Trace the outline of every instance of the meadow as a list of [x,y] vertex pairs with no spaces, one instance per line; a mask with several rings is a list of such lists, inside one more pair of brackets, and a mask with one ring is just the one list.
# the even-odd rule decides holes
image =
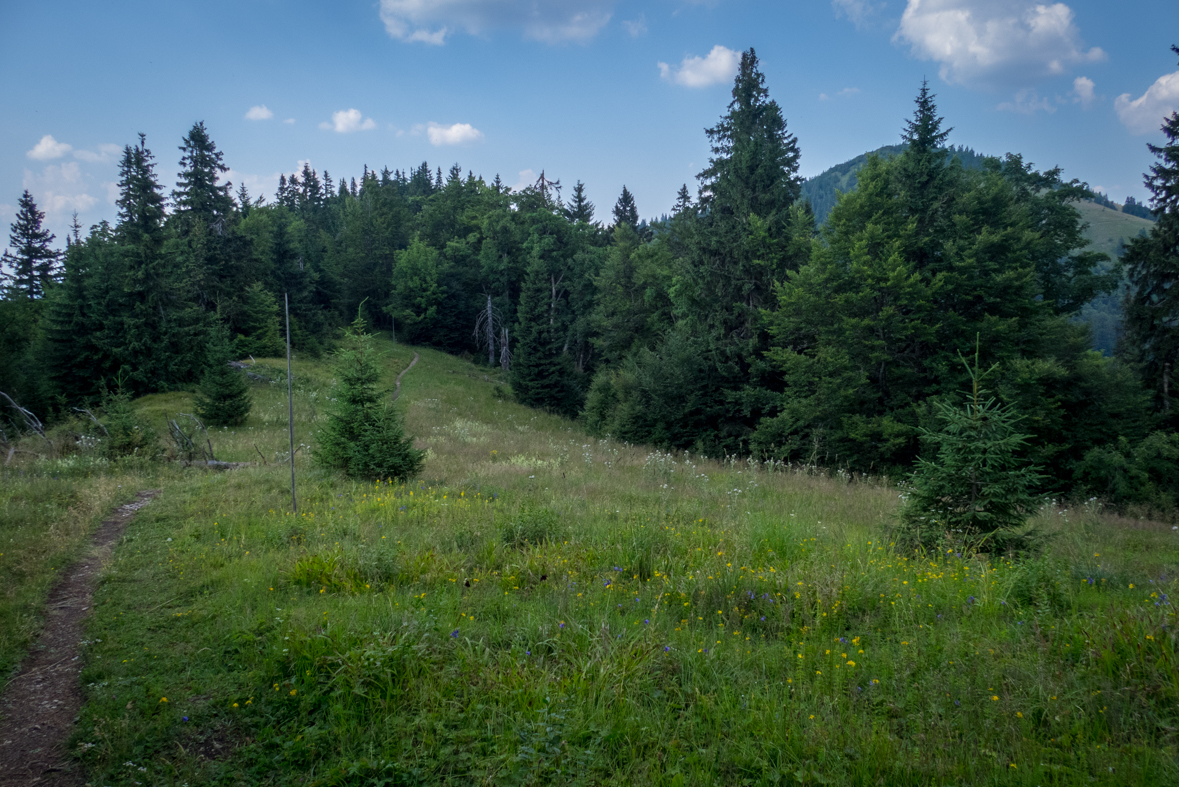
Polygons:
[[[903,488],[892,482],[732,457],[721,461],[587,437],[575,423],[516,405],[496,373],[459,358],[421,349],[421,360],[403,379],[398,405],[427,457],[423,476],[409,484],[351,482],[315,469],[308,456],[331,391],[329,363],[300,359],[295,366],[298,514],[291,512],[283,370],[277,360],[259,362],[251,420],[242,428],[210,431],[216,459],[253,464],[219,472],[170,464],[103,463],[84,453],[38,460],[26,455],[2,472],[0,562],[3,668],[9,669],[36,630],[37,600],[104,510],[150,485],[164,491],[132,521],[99,587],[85,645],[85,707],[71,746],[95,785],[289,784],[294,785],[574,784],[729,785],[1167,784],[1179,782],[1179,673],[1174,606],[1179,535],[1169,524],[1110,515],[1096,502],[1045,501],[1036,518],[1053,536],[1044,556],[1020,561],[962,552],[904,553],[888,537]],[[191,409],[188,393],[147,396],[136,404],[154,423]],[[414,351],[383,341],[389,385]]]

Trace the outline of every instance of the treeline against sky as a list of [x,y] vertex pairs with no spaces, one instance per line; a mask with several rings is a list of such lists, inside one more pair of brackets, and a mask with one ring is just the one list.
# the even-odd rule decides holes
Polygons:
[[[193,385],[207,365],[208,338],[223,325],[241,357],[281,354],[280,314],[287,295],[296,352],[322,354],[359,312],[373,328],[506,369],[518,401],[581,419],[592,433],[713,455],[742,454],[894,476],[910,467],[922,449],[921,428],[936,428],[934,402],[957,398],[970,377],[960,357],[979,352],[989,392],[1021,414],[1028,461],[1043,468],[1045,493],[1092,492],[1118,501],[1173,505],[1179,469],[1178,419],[1171,404],[1178,341],[1149,305],[1134,307],[1135,293],[1168,291],[1148,276],[1132,280],[1124,345],[1116,358],[1093,352],[1087,328],[1073,319],[1087,302],[1114,289],[1122,272],[1086,246],[1075,201],[1094,197],[1084,184],[1037,170],[1014,154],[999,160],[945,147],[947,129],[924,85],[894,155],[869,158],[819,228],[797,172],[800,153],[751,51],[744,53],[728,111],[708,133],[713,154],[694,194],[681,187],[672,216],[643,223],[626,188],[608,216],[587,201],[582,182],[562,185],[544,178],[518,192],[454,167],[369,170],[339,182],[309,167],[282,180],[272,200],[217,184],[227,166],[202,123],[184,136],[177,187],[166,197],[155,157],[142,138],[123,152],[117,222],[73,231],[59,265],[14,258],[4,303],[1,388],[49,420],[118,387],[137,395]],[[1174,254],[1173,241],[1143,239],[1128,254],[1141,273],[1160,255]],[[1158,238],[1168,231],[1167,205],[1158,203]]]

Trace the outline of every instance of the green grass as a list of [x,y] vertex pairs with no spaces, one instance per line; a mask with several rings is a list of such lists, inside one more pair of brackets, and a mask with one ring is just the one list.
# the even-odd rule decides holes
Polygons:
[[160,468],[136,466],[128,462],[112,465],[89,456],[62,451],[63,437],[54,433],[52,445],[31,445],[47,455],[0,471],[0,663],[0,686],[5,683],[44,624],[44,600],[61,571],[82,554],[91,532],[114,507],[130,500],[150,479],[159,475]]
[[[132,522],[100,586],[86,646],[86,704],[72,746],[95,784],[929,784],[1159,784],[1176,782],[1179,683],[1173,606],[1179,534],[1159,524],[1106,517],[1093,506],[1070,510],[1049,501],[1038,516],[1056,536],[1048,556],[1022,563],[965,556],[899,554],[886,538],[899,494],[886,484],[739,461],[717,462],[586,437],[573,423],[506,402],[494,372],[424,349],[419,364],[404,378],[400,406],[428,456],[423,479],[408,486],[352,483],[323,474],[298,452],[299,515],[290,513],[287,466],[269,463],[222,473],[192,470],[164,482],[164,493]],[[256,413],[244,428],[212,433],[218,458],[239,461],[286,454],[283,386],[256,384]],[[309,362],[296,369],[298,440],[310,443],[331,377],[325,366]],[[187,405],[175,394],[142,401],[154,419]],[[413,354],[400,346],[388,358],[390,378]]]
[[1091,243],[1089,250],[1107,253],[1112,261],[1117,261],[1119,241],[1127,244],[1142,231],[1149,233],[1154,223],[1142,218],[1121,212],[1092,202],[1082,201],[1074,204],[1084,222],[1089,225],[1083,234]]

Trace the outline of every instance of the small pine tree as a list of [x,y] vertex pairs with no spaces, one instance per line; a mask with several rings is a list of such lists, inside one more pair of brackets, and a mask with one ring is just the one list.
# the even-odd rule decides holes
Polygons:
[[335,372],[337,380],[333,394],[334,405],[328,410],[326,424],[318,433],[314,457],[317,464],[326,469],[340,471],[353,478],[406,480],[418,474],[424,462],[424,452],[413,448],[413,438],[405,436],[402,420],[387,399],[387,392],[378,387],[380,377],[372,335],[366,333],[363,319],[359,315],[346,334],[346,346],[338,351]]
[[156,431],[135,411],[129,395],[121,389],[116,393],[108,395],[104,403],[103,435],[99,439],[101,453],[108,458],[136,457],[150,460],[160,457],[163,449]]
[[242,305],[242,326],[244,334],[239,334],[236,340],[238,356],[278,357],[284,353],[284,344],[280,332],[279,309],[276,298],[260,282],[256,282],[246,289]]
[[245,423],[252,405],[247,381],[241,371],[230,366],[231,354],[227,331],[218,325],[209,352],[209,365],[202,379],[194,404],[197,414],[208,424],[214,426],[239,426]]
[[962,408],[942,402],[936,404],[941,422],[939,431],[922,429],[922,437],[938,451],[934,462],[921,457],[911,480],[912,487],[900,515],[900,537],[911,544],[929,547],[948,537],[984,551],[1026,550],[1034,545],[1039,535],[1025,525],[1039,503],[1032,490],[1042,476],[1017,455],[1028,436],[1017,432],[1019,417],[1010,406],[1000,405],[980,387],[977,352],[973,369],[967,364],[973,387]]

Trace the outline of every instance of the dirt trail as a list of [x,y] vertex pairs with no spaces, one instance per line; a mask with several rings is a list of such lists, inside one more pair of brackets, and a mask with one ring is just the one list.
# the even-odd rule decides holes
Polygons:
[[395,392],[392,401],[396,401],[400,394],[401,382],[402,376],[416,365],[419,359],[419,355],[416,351],[410,364],[398,374],[395,380]]
[[81,785],[83,780],[70,761],[65,747],[82,704],[80,644],[85,619],[90,612],[94,591],[103,565],[108,561],[114,546],[137,511],[158,494],[159,490],[140,491],[136,500],[117,509],[112,517],[104,521],[92,537],[90,550],[82,559],[67,568],[49,595],[45,628],[25,659],[17,675],[0,690],[0,787],[20,785]]

